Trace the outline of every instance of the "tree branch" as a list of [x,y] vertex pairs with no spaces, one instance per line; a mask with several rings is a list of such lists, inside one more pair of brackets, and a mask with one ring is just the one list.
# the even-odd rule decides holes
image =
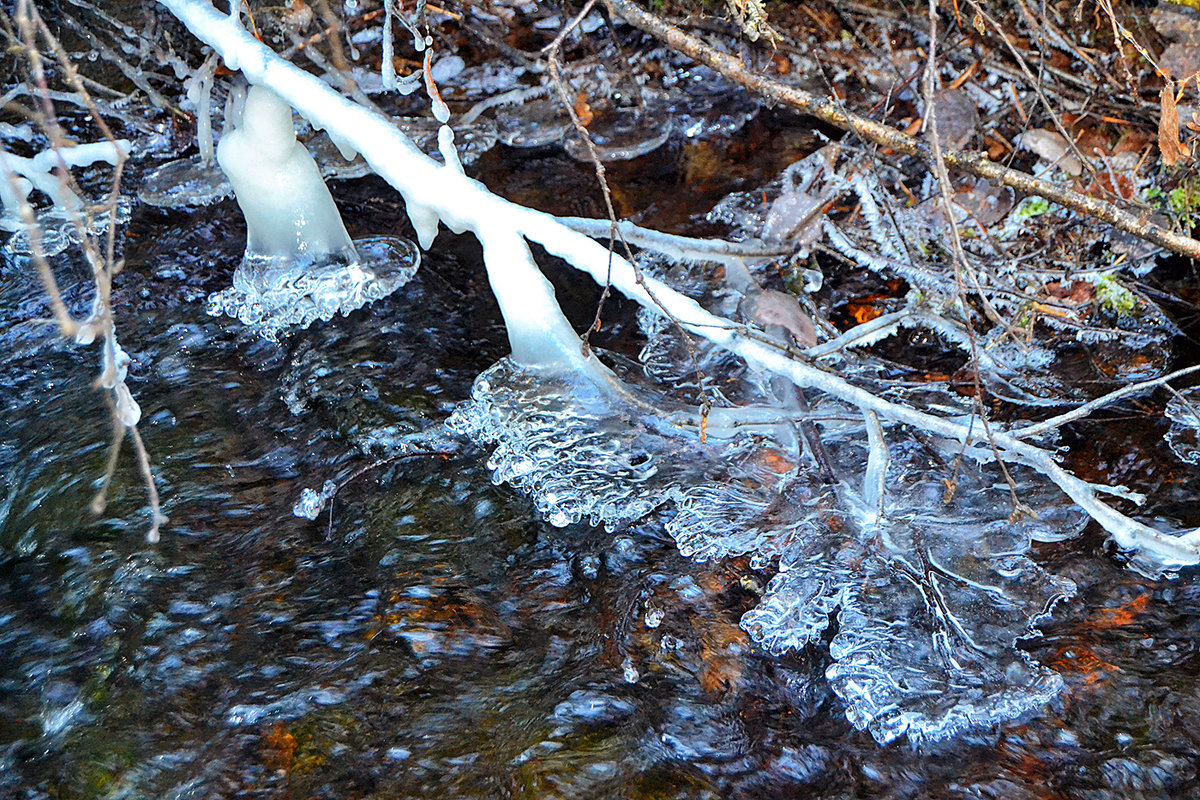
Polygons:
[[[663,20],[642,10],[627,0],[603,0],[610,12],[658,39],[671,48],[711,68],[727,78],[770,101],[792,107],[880,146],[933,163],[934,156],[928,143],[886,125],[851,112],[839,103],[778,82],[746,68],[740,60],[720,52]],[[1183,256],[1200,259],[1200,241],[1174,233],[1149,221],[1149,212],[1136,214],[1112,204],[991,161],[984,154],[945,149],[941,154],[948,167],[996,182],[1028,194],[1036,195],[1093,218]]]

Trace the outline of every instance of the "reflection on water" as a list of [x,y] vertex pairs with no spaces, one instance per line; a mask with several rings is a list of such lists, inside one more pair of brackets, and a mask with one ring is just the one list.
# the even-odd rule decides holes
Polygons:
[[[1200,593],[1187,579],[1155,583],[1119,569],[1090,539],[1040,547],[1040,566],[1075,582],[1078,599],[1057,608],[1030,654],[1063,676],[1067,691],[1037,717],[914,753],[901,743],[884,748],[850,728],[825,679],[825,647],[780,657],[764,655],[736,624],[766,588],[742,559],[700,565],[680,556],[663,526],[642,523],[611,533],[579,525],[555,528],[537,520],[527,500],[491,482],[483,454],[467,446],[388,464],[349,483],[315,522],[291,515],[302,488],[343,479],[444,419],[506,345],[471,242],[446,236],[408,286],[367,308],[271,343],[205,313],[204,297],[227,283],[243,242],[229,202],[186,215],[144,211],[135,219],[117,299],[132,378],[171,523],[157,549],[142,544],[145,521],[137,472],[125,458],[105,519],[84,514],[103,467],[109,431],[104,409],[91,389],[95,353],[63,346],[34,325],[14,324],[0,334],[0,432],[0,797],[205,797],[938,798],[1149,798],[1194,796],[1200,735],[1196,647]],[[1117,481],[1150,474],[1176,503],[1195,495],[1165,447],[1132,430],[1118,452],[1100,454]],[[34,277],[5,264],[0,303],[10,321],[47,315]],[[381,204],[365,181],[340,193],[365,227],[398,228],[403,209]],[[84,265],[63,263],[68,302],[82,308],[88,302]],[[480,161],[514,194],[530,193],[499,154]],[[562,287],[590,320],[591,290]],[[564,184],[545,187],[548,198],[581,179],[564,156]],[[623,202],[665,203],[635,184]],[[648,172],[690,168],[658,153]],[[705,210],[699,208],[664,212],[675,221]]]

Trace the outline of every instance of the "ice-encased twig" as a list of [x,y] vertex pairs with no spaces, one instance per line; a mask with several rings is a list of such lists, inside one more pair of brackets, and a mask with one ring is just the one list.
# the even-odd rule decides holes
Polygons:
[[743,327],[716,316],[659,281],[637,275],[630,264],[599,243],[568,228],[551,215],[517,206],[491,193],[483,185],[422,155],[387,119],[339,95],[318,78],[288,63],[208,4],[199,0],[158,0],[200,39],[218,51],[231,69],[241,69],[252,83],[270,87],[316,126],[332,131],[361,153],[375,171],[402,194],[425,247],[431,243],[439,220],[456,232],[477,231],[486,226],[508,227],[513,233],[541,244],[548,252],[585,271],[601,284],[610,281],[618,290],[647,307],[671,314],[684,328],[744,358],[753,365],[786,377],[799,386],[818,389],[884,418],[963,443],[967,454],[986,461],[998,455],[1030,466],[1045,475],[1111,534],[1117,545],[1148,557],[1155,568],[1170,569],[1200,563],[1200,530],[1178,535],[1161,532],[1122,514],[1101,501],[1091,486],[1060,467],[1051,453],[992,427],[990,446],[978,425],[933,415],[880,398],[810,364],[798,361],[782,348],[744,336]]
[[[616,233],[629,244],[648,249],[681,261],[710,261],[723,262],[729,260],[740,261],[744,259],[773,259],[791,254],[791,248],[757,241],[737,242],[704,239],[668,234],[639,226],[626,220],[616,223]],[[613,224],[610,220],[575,217],[559,217],[560,222],[570,228],[593,238],[613,238]]]
[[1043,421],[1016,428],[1011,431],[1013,436],[1023,439],[1035,437],[1060,428],[1068,423],[1085,418],[1096,411],[1110,405],[1120,399],[1140,393],[1152,388],[1165,385],[1175,379],[1199,371],[1200,365],[1194,365],[1159,377],[1126,386],[1097,398],[1069,411]]

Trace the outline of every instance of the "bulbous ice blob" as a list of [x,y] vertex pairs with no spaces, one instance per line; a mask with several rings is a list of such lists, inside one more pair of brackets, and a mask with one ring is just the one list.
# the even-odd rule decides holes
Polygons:
[[270,90],[255,86],[249,90],[240,126],[222,139],[217,151],[218,163],[228,176],[247,222],[247,255],[263,257],[294,257],[303,254],[315,257],[339,257],[349,261],[355,258],[354,248],[336,207],[313,159],[297,140],[293,125],[291,108]]
[[209,297],[209,314],[233,316],[271,340],[291,326],[305,327],[316,319],[328,320],[337,314],[346,314],[397,289],[411,279],[419,262],[419,253],[411,243],[395,239],[366,240],[354,246],[313,158],[295,136],[291,108],[270,90],[253,86],[248,93],[239,126],[222,139],[217,151],[218,162],[228,177],[247,222],[247,244],[244,258],[235,272],[232,287]]

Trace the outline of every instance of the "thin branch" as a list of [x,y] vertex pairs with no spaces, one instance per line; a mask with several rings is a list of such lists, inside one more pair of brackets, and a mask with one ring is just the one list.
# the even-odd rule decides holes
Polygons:
[[1088,417],[1093,413],[1123,398],[1143,392],[1149,389],[1167,385],[1172,380],[1200,371],[1200,365],[1194,365],[1154,379],[1132,384],[1099,397],[1072,410],[1043,421],[1013,429],[1010,434],[1016,438],[1029,439],[1059,428],[1069,423]]
[[[839,103],[781,83],[749,69],[737,59],[716,50],[672,25],[638,8],[627,0],[602,0],[610,11],[674,49],[708,66],[725,77],[772,102],[791,106],[822,121],[905,155],[916,156],[932,164],[933,156],[929,144],[889,126],[850,112]],[[1200,259],[1200,241],[1173,233],[1150,221],[1150,212],[1136,214],[1112,204],[991,161],[984,154],[945,149],[942,156],[947,166],[1044,198],[1076,212],[1096,219],[1183,256]]]

